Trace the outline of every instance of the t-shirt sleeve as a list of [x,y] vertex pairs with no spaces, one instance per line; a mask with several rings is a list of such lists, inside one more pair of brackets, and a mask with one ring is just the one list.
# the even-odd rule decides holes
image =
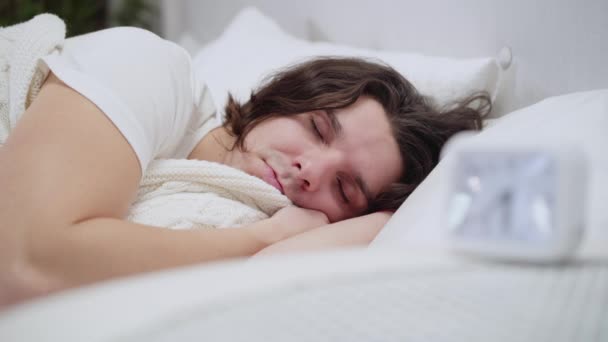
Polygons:
[[42,58],[42,66],[52,71],[59,79],[94,103],[117,127],[136,153],[143,173],[151,160],[178,146],[193,113],[193,92],[195,87],[190,58],[186,51],[174,43],[167,41],[148,31],[129,27],[121,27],[96,32],[67,39],[62,51]]

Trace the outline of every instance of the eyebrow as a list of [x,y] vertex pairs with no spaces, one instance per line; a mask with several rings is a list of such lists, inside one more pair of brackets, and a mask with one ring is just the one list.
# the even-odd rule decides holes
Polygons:
[[[325,111],[329,119],[331,128],[333,130],[335,137],[340,137],[343,132],[343,128],[337,117],[335,113],[332,109],[327,109]],[[357,173],[355,176],[355,182],[361,191],[364,195],[368,204],[372,202],[373,196],[367,184],[363,179],[361,175]]]

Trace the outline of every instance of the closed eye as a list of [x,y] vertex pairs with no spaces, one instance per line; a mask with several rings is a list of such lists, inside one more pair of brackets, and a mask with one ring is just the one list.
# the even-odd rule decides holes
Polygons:
[[337,178],[337,182],[339,191],[344,203],[349,204],[350,201],[349,200],[345,193],[343,184],[340,178]]
[[310,123],[313,131],[318,138],[324,143],[326,142],[326,141],[318,127],[314,119],[315,118],[311,116],[310,119]]

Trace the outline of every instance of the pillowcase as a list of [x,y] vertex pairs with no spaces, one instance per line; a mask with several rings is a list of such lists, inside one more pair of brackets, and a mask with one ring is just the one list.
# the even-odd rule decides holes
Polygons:
[[[493,124],[469,139],[469,143],[482,145],[491,142],[510,143],[514,138],[551,145],[566,142],[576,144],[585,152],[589,164],[588,168],[586,214],[586,235],[583,241],[582,253],[586,255],[608,255],[608,211],[605,206],[608,201],[608,154],[605,150],[608,145],[608,89],[577,93],[550,98],[497,119]],[[444,209],[443,203],[449,169],[446,162],[441,161],[438,165],[410,196],[393,216],[371,244],[373,248],[379,247],[396,246],[401,249],[443,249],[443,232],[441,223]]]
[[364,49],[324,42],[311,42],[295,38],[282,30],[275,22],[254,8],[249,7],[242,10],[233,20],[219,38],[203,47],[194,57],[193,62],[195,71],[200,80],[206,83],[218,109],[223,112],[229,91],[240,101],[247,101],[252,90],[257,87],[264,78],[279,68],[303,61],[313,56],[354,56],[375,59],[389,64],[407,78],[423,94],[431,96],[439,106],[443,106],[466,97],[475,91],[485,90],[494,97],[497,92],[501,69],[493,58],[460,59],[440,57],[431,57],[418,54],[397,51]]

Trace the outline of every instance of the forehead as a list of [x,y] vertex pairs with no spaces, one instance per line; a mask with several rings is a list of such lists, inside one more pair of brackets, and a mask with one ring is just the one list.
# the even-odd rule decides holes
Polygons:
[[360,174],[363,180],[368,186],[374,196],[383,188],[391,183],[398,181],[402,172],[402,164],[398,146],[393,136],[391,127],[383,107],[375,100],[369,97],[362,96],[351,106],[334,111],[335,116],[342,127],[342,133],[337,143],[337,147],[343,151],[353,169]]

